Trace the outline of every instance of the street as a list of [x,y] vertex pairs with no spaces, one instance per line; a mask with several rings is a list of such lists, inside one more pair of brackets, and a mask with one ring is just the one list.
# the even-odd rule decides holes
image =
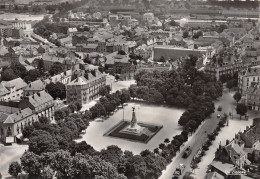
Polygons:
[[[219,114],[224,114],[225,111],[227,113],[231,111],[226,111],[227,109],[231,109],[230,106],[231,104],[233,107],[233,98],[230,98],[230,94],[226,88],[223,92],[223,96],[216,101],[215,104],[215,113],[213,113],[209,119],[207,119],[189,139],[187,143],[182,147],[181,148],[180,153],[177,153],[176,157],[174,157],[172,161],[162,173],[162,174],[159,179],[171,179],[172,175],[175,170],[179,165],[180,164],[184,164],[186,167],[183,173],[187,172],[191,172],[192,170],[190,166],[192,159],[202,145],[206,140],[207,138],[207,134],[212,133],[217,126],[218,121],[219,123],[219,118],[217,118],[218,113]],[[189,157],[185,159],[183,158],[182,157],[184,150],[189,146],[190,146],[192,150],[192,152],[189,156]],[[217,106],[221,105],[223,110],[221,112],[217,111]],[[183,176],[182,174],[181,179]],[[198,178],[201,179],[203,178]]]

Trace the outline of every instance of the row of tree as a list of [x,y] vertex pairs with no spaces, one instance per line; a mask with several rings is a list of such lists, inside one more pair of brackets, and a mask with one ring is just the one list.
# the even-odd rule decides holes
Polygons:
[[182,115],[178,122],[183,128],[182,133],[173,137],[171,141],[169,139],[165,139],[164,143],[161,143],[158,148],[154,149],[154,153],[163,157],[169,162],[176,154],[180,150],[180,146],[187,141],[189,134],[194,132],[203,121],[214,112],[215,108],[213,101],[222,95],[222,83],[211,77],[196,69],[197,57],[191,56],[183,60],[179,69],[170,71],[161,71],[163,72],[156,71],[150,72],[146,71],[142,71],[136,75],[135,80],[136,78],[137,85],[130,86],[130,94],[133,99],[138,98],[152,103],[161,104],[166,104],[170,106],[184,107],[186,110]]
[[10,174],[16,176],[22,171],[28,173],[30,178],[50,178],[55,175],[59,178],[109,178],[113,179],[134,178],[149,178],[154,179],[159,177],[163,169],[165,169],[167,163],[166,159],[159,155],[148,150],[141,152],[140,155],[134,155],[129,151],[123,152],[118,146],[109,146],[99,152],[85,142],[76,143],[72,140],[78,137],[81,131],[87,127],[90,121],[102,115],[105,116],[107,111],[109,111],[109,103],[115,106],[122,105],[130,99],[130,93],[127,89],[110,94],[110,86],[104,86],[100,93],[102,96],[96,105],[83,113],[73,113],[77,105],[71,105],[55,112],[56,124],[52,123],[46,118],[41,118],[36,122],[31,125],[26,126],[23,131],[24,137],[29,137],[29,150],[21,157],[21,164],[15,162],[10,165]]

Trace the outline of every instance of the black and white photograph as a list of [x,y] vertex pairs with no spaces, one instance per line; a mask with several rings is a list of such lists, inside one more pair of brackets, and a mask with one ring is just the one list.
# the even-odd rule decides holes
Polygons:
[[260,179],[260,0],[0,0],[0,179]]

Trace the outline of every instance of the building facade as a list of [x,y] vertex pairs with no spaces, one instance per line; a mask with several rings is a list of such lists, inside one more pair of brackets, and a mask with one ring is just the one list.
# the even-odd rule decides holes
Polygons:
[[21,78],[16,78],[16,79],[6,82],[7,81],[2,81],[0,85],[0,101],[7,101],[16,100],[20,100],[23,95],[24,89],[27,85]]
[[93,100],[99,96],[99,91],[106,83],[106,76],[97,70],[96,70],[92,72],[93,73],[88,72],[83,76],[78,77],[66,86],[67,91],[66,96],[67,94],[67,102],[68,104],[72,104],[76,103],[85,104]]
[[18,139],[22,136],[22,132],[25,126],[28,125],[32,125],[32,123],[36,121],[36,116],[30,108],[26,108],[22,110],[21,109],[18,111],[12,114],[2,113],[0,113],[0,131],[1,141],[5,143],[10,143],[17,142]]

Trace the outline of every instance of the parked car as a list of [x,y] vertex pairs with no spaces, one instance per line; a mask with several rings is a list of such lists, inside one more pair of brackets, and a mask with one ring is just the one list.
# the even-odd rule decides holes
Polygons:
[[192,151],[190,147],[190,146],[186,148],[182,157],[182,158],[186,158],[190,155]]
[[186,166],[184,164],[180,164],[176,169],[173,174],[173,175],[172,179],[179,179],[179,178],[183,173]]

